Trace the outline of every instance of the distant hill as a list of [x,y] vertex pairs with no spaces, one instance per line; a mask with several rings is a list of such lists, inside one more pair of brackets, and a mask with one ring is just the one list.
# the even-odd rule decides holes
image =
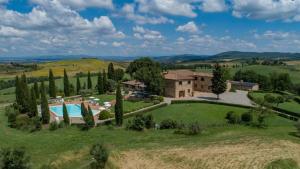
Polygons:
[[280,58],[281,59],[295,59],[300,58],[300,53],[290,53],[272,52],[248,52],[232,51],[228,51],[230,52],[226,52],[220,53],[210,57],[210,59],[241,59],[258,58],[263,58],[276,59]]
[[154,57],[154,61],[155,60],[162,63],[178,63],[194,61],[205,60],[209,58],[211,56],[205,55],[198,55],[188,54],[184,54],[182,55],[166,56],[164,56]]

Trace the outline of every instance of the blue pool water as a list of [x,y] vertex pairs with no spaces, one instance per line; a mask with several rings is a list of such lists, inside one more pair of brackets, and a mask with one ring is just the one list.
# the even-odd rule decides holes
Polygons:
[[[82,117],[81,112],[81,105],[79,104],[66,104],[67,109],[68,111],[69,117]],[[62,105],[57,105],[59,106],[51,106],[49,107],[50,111],[56,114],[56,116],[62,117],[63,115],[63,110]],[[96,110],[92,110],[94,115],[98,113],[100,111]]]

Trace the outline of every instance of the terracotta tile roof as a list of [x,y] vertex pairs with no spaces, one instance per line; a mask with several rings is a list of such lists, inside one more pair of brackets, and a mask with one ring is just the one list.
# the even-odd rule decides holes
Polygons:
[[132,86],[146,87],[144,83],[136,80],[132,80],[130,81],[126,81],[121,83],[124,84]]
[[208,73],[196,72],[194,72],[190,70],[171,70],[163,73],[163,77],[166,79],[173,80],[192,80],[196,77],[198,76],[205,77],[212,77],[212,74]]

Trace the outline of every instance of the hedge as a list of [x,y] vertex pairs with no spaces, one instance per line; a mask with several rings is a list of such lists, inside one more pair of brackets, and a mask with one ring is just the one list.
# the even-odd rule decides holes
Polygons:
[[[167,103],[161,103],[159,104],[158,104],[144,108],[140,109],[141,110],[134,111],[130,113],[124,114],[123,118],[125,119],[136,115],[139,114],[148,112],[159,108],[164,107],[168,105]],[[100,124],[106,124],[110,122],[116,120],[113,118],[109,118],[111,119],[104,120],[99,123]]]
[[252,106],[249,106],[237,104],[229,103],[217,102],[213,101],[199,100],[173,100],[172,99],[171,104],[179,104],[194,103],[199,103],[214,104],[229,106],[232,106],[244,108],[252,108]]
[[300,97],[295,97],[294,100],[295,101],[300,104]]

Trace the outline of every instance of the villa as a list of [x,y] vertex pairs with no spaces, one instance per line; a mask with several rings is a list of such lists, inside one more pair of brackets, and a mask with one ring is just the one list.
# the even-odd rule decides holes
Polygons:
[[193,97],[195,94],[195,92],[211,92],[211,87],[212,83],[211,80],[213,76],[211,73],[194,72],[189,70],[172,70],[163,73],[163,77],[165,81],[164,94],[167,97],[179,98],[184,97]]

